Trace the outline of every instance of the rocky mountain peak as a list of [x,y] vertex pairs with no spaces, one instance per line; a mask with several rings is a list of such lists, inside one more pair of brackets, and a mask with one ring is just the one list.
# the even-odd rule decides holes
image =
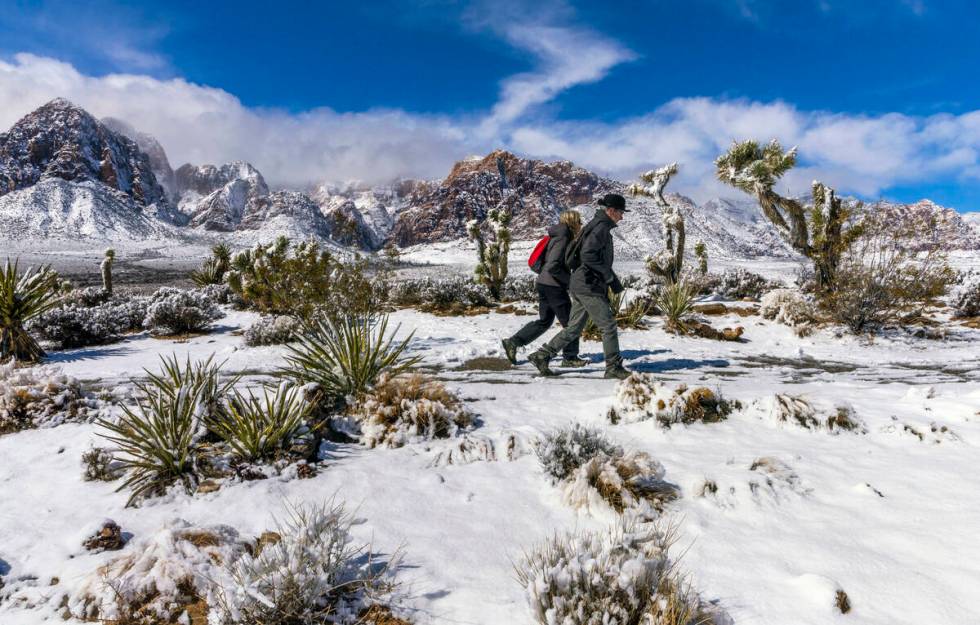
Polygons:
[[62,98],[56,98],[22,118],[7,132],[0,135],[0,195],[32,186],[44,178],[59,178],[71,182],[93,181],[126,194],[136,206],[143,207],[166,202],[164,191],[156,178],[148,157],[135,142],[109,128],[83,109]]
[[176,204],[177,197],[175,175],[164,148],[155,137],[147,133],[139,131],[126,121],[111,117],[105,117],[100,120],[109,129],[134,141],[137,145],[147,156],[154,174],[166,193],[167,198],[171,203]]

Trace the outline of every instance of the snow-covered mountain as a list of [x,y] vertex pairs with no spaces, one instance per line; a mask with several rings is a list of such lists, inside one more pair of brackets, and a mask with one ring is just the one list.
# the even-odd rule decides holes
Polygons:
[[111,130],[130,139],[147,155],[152,170],[158,182],[162,186],[169,201],[175,204],[177,197],[175,175],[165,151],[157,139],[151,135],[137,130],[127,122],[118,118],[106,117],[100,121]]

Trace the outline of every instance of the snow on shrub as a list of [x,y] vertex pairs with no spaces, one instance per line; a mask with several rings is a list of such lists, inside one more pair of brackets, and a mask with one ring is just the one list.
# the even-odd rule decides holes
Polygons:
[[300,329],[300,324],[296,318],[284,315],[276,316],[263,316],[245,330],[244,335],[245,343],[250,346],[276,345],[288,343],[295,340],[295,336]]
[[491,305],[490,296],[486,288],[468,277],[455,276],[436,280],[430,277],[402,281],[394,285],[389,293],[390,301],[397,306],[405,306],[416,307],[424,311],[445,311]]
[[59,367],[49,366],[38,366],[27,368],[17,368],[14,360],[0,365],[0,434],[38,427],[51,427],[72,421],[90,421],[99,415],[98,401],[84,395],[77,380],[63,373]]
[[28,330],[42,340],[57,344],[59,348],[64,349],[103,344],[119,339],[120,335],[126,332],[141,329],[147,310],[147,299],[138,298],[116,298],[98,305],[90,307],[72,304],[52,309],[31,320]]
[[791,289],[776,289],[765,294],[761,300],[759,313],[765,319],[774,320],[780,323],[794,328],[799,336],[804,336],[812,331],[812,326],[815,322],[815,303],[797,290]]
[[355,402],[348,411],[348,415],[358,425],[361,443],[373,448],[378,446],[400,447],[412,441],[452,437],[471,425],[472,417],[458,397],[439,382],[418,373],[398,376],[383,376],[373,388]]
[[769,291],[780,287],[781,283],[770,281],[761,275],[747,270],[741,267],[725,270],[719,278],[715,291],[721,295],[733,299],[739,299],[748,298],[757,300]]
[[223,317],[224,314],[215,302],[206,295],[198,291],[185,291],[170,287],[163,287],[153,294],[143,325],[154,335],[171,335],[205,330],[210,323]]
[[672,424],[700,422],[712,423],[724,420],[732,410],[733,406],[714,392],[704,387],[690,388],[683,384],[670,388],[666,385],[656,381],[653,375],[647,373],[635,372],[626,379],[617,384],[614,402],[606,415],[611,423],[631,423],[654,418],[662,425],[669,428]]
[[846,405],[837,405],[830,407],[816,405],[809,399],[803,396],[778,393],[755,401],[750,405],[748,413],[760,418],[774,420],[780,423],[790,423],[806,429],[825,430],[834,433],[849,431],[857,433],[866,433],[866,429],[851,407]]
[[556,484],[568,478],[581,466],[596,456],[611,456],[623,454],[623,449],[611,441],[598,429],[575,423],[570,427],[559,428],[543,436],[536,449],[536,453],[544,470]]
[[629,451],[624,454],[595,456],[577,469],[563,484],[563,500],[573,507],[595,512],[610,508],[620,514],[629,509],[637,509],[641,511],[649,505],[657,512],[662,512],[664,505],[678,497],[677,488],[663,480],[665,471],[662,465],[643,452]]
[[252,624],[294,623],[299,624],[327,623],[351,625],[364,622],[364,616],[373,607],[388,599],[394,589],[393,560],[384,563],[374,560],[368,545],[356,543],[349,532],[354,520],[341,504],[331,504],[290,508],[287,518],[277,527],[278,540],[273,539],[255,554],[246,554],[228,565],[217,604],[217,622]]
[[82,454],[82,463],[84,467],[83,479],[86,481],[113,481],[121,476],[122,470],[122,464],[115,460],[114,456],[108,449],[99,447],[94,447]]
[[650,524],[640,527],[625,524],[605,531],[577,531],[555,536],[543,544],[531,549],[515,567],[518,582],[524,587],[534,622],[544,625],[613,625],[637,623],[647,625],[709,625],[715,623],[715,611],[703,602],[680,575],[675,562],[669,560],[669,549],[674,540],[672,532]]
[[520,275],[518,276],[508,276],[504,281],[501,292],[501,300],[506,302],[513,301],[538,302],[538,298],[536,276],[532,275]]
[[105,622],[136,623],[202,623],[209,606],[215,604],[214,581],[227,577],[226,566],[244,555],[248,546],[233,528],[221,525],[203,527],[193,526],[182,519],[173,519],[154,534],[127,546],[127,552],[107,562],[88,575],[69,598],[67,609],[75,618]]
[[975,279],[958,288],[954,294],[952,300],[953,315],[955,318],[974,317],[980,317],[980,279]]
[[434,467],[467,464],[480,461],[513,461],[534,451],[533,441],[524,434],[518,431],[503,431],[494,436],[483,434],[468,433],[437,451],[433,459],[427,466]]

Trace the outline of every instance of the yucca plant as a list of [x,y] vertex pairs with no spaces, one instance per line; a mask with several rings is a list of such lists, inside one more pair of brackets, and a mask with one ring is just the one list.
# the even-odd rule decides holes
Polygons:
[[215,363],[213,354],[206,359],[192,362],[188,356],[182,364],[175,353],[169,356],[161,356],[161,370],[157,373],[144,369],[147,376],[146,381],[135,382],[135,386],[145,395],[163,394],[173,398],[186,388],[196,397],[202,406],[201,419],[194,424],[194,435],[195,441],[203,437],[209,424],[224,416],[224,399],[241,377],[233,376],[223,381],[219,379],[221,363]]
[[403,341],[395,342],[398,327],[389,335],[387,315],[354,314],[332,319],[328,316],[322,316],[306,324],[295,342],[287,345],[286,365],[278,370],[277,375],[298,385],[316,384],[324,402],[337,401],[362,394],[370,388],[384,372],[393,376],[405,371],[419,362],[420,358],[402,356],[414,334],[410,333]]
[[18,264],[7,259],[0,275],[0,362],[12,357],[16,360],[35,362],[44,357],[45,352],[25,329],[25,322],[53,308],[60,303],[58,274],[45,265],[38,270],[29,267],[22,275],[18,269]]
[[682,334],[687,333],[687,327],[684,318],[692,312],[695,292],[693,287],[682,281],[660,287],[655,296],[655,304],[665,318],[665,330]]
[[135,410],[123,404],[123,415],[118,422],[101,419],[97,423],[108,431],[99,435],[117,445],[118,459],[129,474],[118,490],[129,488],[132,492],[127,503],[127,507],[146,496],[162,493],[166,487],[179,481],[189,489],[194,483],[192,449],[196,424],[201,420],[200,390],[185,386],[170,393],[152,389],[139,399]]
[[236,456],[250,462],[272,457],[276,451],[283,448],[304,424],[312,406],[303,397],[300,388],[281,386],[274,393],[265,388],[261,397],[256,397],[250,390],[247,396],[236,391],[229,400],[225,414],[210,423],[210,428],[229,444]]
[[[646,325],[643,320],[650,310],[650,303],[645,298],[639,297],[627,298],[626,294],[627,290],[615,294],[610,288],[608,295],[611,308],[619,329],[645,329]],[[590,316],[582,332],[582,336],[587,340],[601,340],[601,331]]]

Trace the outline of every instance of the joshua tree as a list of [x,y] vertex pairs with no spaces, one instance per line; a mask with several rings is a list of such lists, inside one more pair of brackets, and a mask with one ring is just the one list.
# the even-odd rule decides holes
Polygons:
[[860,224],[844,228],[850,214],[832,189],[817,181],[812,184],[813,206],[808,208],[798,200],[781,196],[773,190],[776,181],[796,164],[796,147],[784,152],[777,140],[773,140],[763,147],[753,140],[733,143],[732,147],[715,161],[717,177],[721,181],[756,197],[766,218],[775,225],[782,238],[795,250],[813,262],[818,287],[822,290],[833,290],[841,255],[862,231]]
[[497,162],[501,188],[501,199],[496,206],[488,211],[486,221],[492,225],[493,239],[488,242],[480,223],[475,218],[467,223],[468,234],[477,244],[478,261],[475,272],[477,281],[486,286],[492,298],[499,301],[503,285],[508,273],[508,257],[511,239],[509,226],[512,216],[510,205],[514,198],[514,190],[509,187],[506,177],[502,159],[498,157]]
[[58,275],[46,265],[36,272],[32,267],[20,275],[17,263],[11,264],[8,258],[0,275],[0,362],[12,357],[16,360],[36,362],[46,354],[24,328],[25,323],[32,318],[47,311],[59,303],[58,286]]
[[110,297],[112,294],[112,266],[114,261],[115,253],[113,248],[106,249],[104,258],[100,266],[104,290]]
[[654,274],[663,277],[669,285],[678,281],[681,273],[685,243],[685,221],[679,210],[667,202],[663,195],[663,190],[670,179],[678,170],[677,163],[670,163],[659,169],[645,172],[640,177],[645,184],[632,184],[627,190],[632,195],[642,195],[651,197],[662,211],[662,221],[661,226],[666,248],[654,256],[646,258],[648,269]]
[[694,253],[699,262],[699,271],[701,275],[706,275],[708,270],[708,260],[706,247],[703,241],[698,241],[694,247]]

